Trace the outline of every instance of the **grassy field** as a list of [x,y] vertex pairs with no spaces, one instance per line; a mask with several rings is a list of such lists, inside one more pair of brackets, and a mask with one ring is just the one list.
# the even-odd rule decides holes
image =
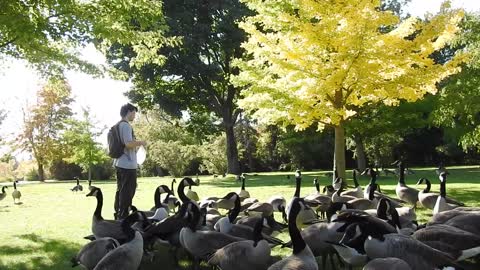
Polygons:
[[[15,205],[10,194],[14,188],[7,189],[9,195],[0,202],[0,270],[22,270],[26,269],[47,270],[61,270],[70,269],[70,258],[87,242],[82,237],[90,234],[91,219],[96,203],[94,197],[86,197],[86,191],[75,194],[68,190],[76,184],[71,182],[33,183],[20,183],[17,188],[22,192],[21,204]],[[464,202],[469,206],[480,206],[480,167],[461,167],[449,168],[450,173],[447,183],[447,194]],[[279,172],[277,173],[264,173],[248,176],[246,187],[252,197],[264,200],[275,194],[283,195],[287,200],[293,195],[295,184],[294,177],[287,179],[286,175],[294,173]],[[238,191],[240,186],[232,177],[218,178],[200,177],[201,185],[194,188],[201,198],[214,195],[221,196],[231,191]],[[153,206],[153,193],[156,186],[163,184],[170,186],[172,177],[140,178],[134,203],[139,209],[148,209]],[[116,185],[114,181],[101,181],[93,183],[102,189],[105,201],[102,213],[105,218],[113,218],[113,201]],[[303,172],[302,196],[315,192],[312,182],[314,176],[319,176],[321,186],[331,182],[321,171]],[[438,193],[438,181],[433,168],[419,168],[414,175],[407,175],[407,185],[414,186],[419,177],[428,177],[432,182],[432,190]],[[173,269],[167,252],[158,252],[153,262],[146,262],[142,269]],[[396,183],[396,176],[382,176],[378,180],[383,192],[393,195]],[[431,218],[431,210],[417,209],[417,215],[421,224]],[[290,249],[275,249],[273,254],[285,256],[291,253]],[[362,187],[368,182],[368,178],[360,178]],[[279,238],[288,239],[288,233],[283,233]],[[87,183],[82,183],[86,189]],[[281,220],[279,215],[277,220]]]

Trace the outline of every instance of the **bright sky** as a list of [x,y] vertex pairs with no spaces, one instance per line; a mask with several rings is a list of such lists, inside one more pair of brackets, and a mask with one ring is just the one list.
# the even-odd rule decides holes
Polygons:
[[[89,107],[92,115],[98,122],[99,126],[112,126],[119,118],[119,108],[129,100],[123,95],[131,86],[128,82],[116,81],[108,78],[100,79],[95,79],[90,76],[76,72],[68,72],[67,77],[73,91],[76,102],[73,106],[74,112],[81,112],[81,107]],[[0,106],[8,111],[8,115],[0,129],[0,137],[11,137],[19,131],[22,121],[22,109],[27,102],[34,103],[35,93],[43,83],[35,72],[25,66],[24,62],[18,61],[14,61],[11,63],[0,63]],[[434,14],[439,11],[441,0],[412,0],[407,9],[409,13],[415,16],[422,16],[427,12]],[[480,11],[480,0],[453,0],[451,4],[455,7],[462,7],[469,11]],[[104,63],[104,57],[100,54],[92,46],[86,48],[83,53],[87,58],[96,63]],[[106,138],[105,134],[98,139],[103,143],[106,144]],[[0,152],[3,150],[0,144]]]

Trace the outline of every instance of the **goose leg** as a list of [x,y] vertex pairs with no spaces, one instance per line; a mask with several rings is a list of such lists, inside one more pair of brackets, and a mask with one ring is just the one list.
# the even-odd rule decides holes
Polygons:
[[325,266],[326,266],[326,262],[328,254],[329,253],[323,253],[321,257],[322,257],[322,269],[326,269]]
[[333,270],[336,270],[335,261],[334,263],[334,258],[333,258],[334,256],[335,255],[330,253],[329,255],[330,259],[330,262]]

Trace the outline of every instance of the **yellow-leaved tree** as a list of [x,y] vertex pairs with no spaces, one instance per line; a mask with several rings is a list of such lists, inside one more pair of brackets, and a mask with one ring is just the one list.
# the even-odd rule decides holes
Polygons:
[[458,53],[450,62],[437,64],[431,55],[447,46],[459,30],[458,25],[463,17],[463,11],[451,9],[448,3],[443,4],[440,13],[423,20],[413,17],[402,21],[391,12],[380,10],[380,0],[350,0],[346,1],[330,0],[244,0],[248,7],[257,12],[255,16],[248,17],[240,25],[249,35],[248,41],[243,45],[250,57],[236,61],[241,71],[235,79],[236,84],[245,88],[239,105],[252,113],[254,117],[268,124],[276,123],[293,124],[300,130],[315,124],[321,130],[327,125],[335,128],[335,158],[334,165],[340,177],[345,177],[345,138],[344,125],[359,108],[381,102],[390,105],[397,105],[401,99],[414,102],[428,93],[435,93],[437,83],[448,76],[459,71],[459,64],[465,60],[466,55]]

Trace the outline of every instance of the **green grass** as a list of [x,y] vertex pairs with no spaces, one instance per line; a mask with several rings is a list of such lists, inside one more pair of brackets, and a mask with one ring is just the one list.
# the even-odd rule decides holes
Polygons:
[[[86,192],[75,194],[68,190],[74,186],[73,182],[65,182],[21,184],[17,187],[22,193],[22,204],[14,205],[10,195],[0,202],[0,269],[5,270],[41,269],[58,270],[70,269],[69,259],[87,242],[82,237],[90,234],[91,219],[96,203],[93,197],[85,197]],[[456,167],[450,169],[447,190],[448,195],[464,202],[469,206],[479,206],[480,184],[480,167]],[[293,194],[295,185],[294,177],[287,179],[285,175],[294,173],[279,172],[277,173],[264,173],[248,176],[246,187],[252,197],[264,200],[275,194],[281,194],[288,200]],[[220,178],[200,177],[201,185],[195,189],[201,198],[214,195],[221,196],[231,191],[238,191],[240,186],[232,177]],[[133,204],[140,209],[149,209],[153,204],[153,192],[155,187],[161,184],[170,185],[171,177],[160,178],[139,178],[138,187]],[[102,213],[105,218],[113,218],[113,201],[116,185],[114,181],[102,181],[93,183],[102,189],[105,201]],[[313,176],[320,176],[321,187],[331,182],[322,172],[303,172],[302,196],[314,193]],[[432,168],[415,169],[416,175],[407,175],[407,185],[414,186],[419,177],[428,177],[432,182],[432,190],[438,192],[439,187],[437,178]],[[154,261],[141,269],[156,269],[155,264],[162,265],[161,269],[169,269],[169,254],[165,251],[158,253]],[[395,176],[382,176],[378,180],[383,192],[393,195],[396,183]],[[431,216],[431,210],[417,209],[418,222],[426,222]],[[288,249],[281,250],[275,249],[273,254],[285,256],[292,251]],[[360,178],[362,187],[368,182],[368,178]],[[284,233],[279,237],[284,240],[288,239],[288,233]],[[12,187],[6,191],[12,193]],[[281,220],[279,215],[276,220]]]

